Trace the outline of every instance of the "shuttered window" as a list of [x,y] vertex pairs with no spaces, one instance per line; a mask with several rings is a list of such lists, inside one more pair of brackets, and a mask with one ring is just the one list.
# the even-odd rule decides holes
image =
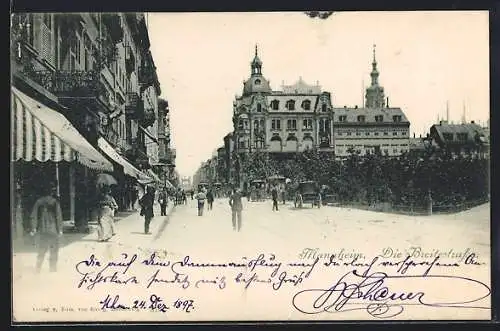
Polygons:
[[52,18],[53,20],[52,14],[43,14],[43,19],[40,25],[40,48],[41,57],[51,64],[55,66],[54,42],[53,29]]

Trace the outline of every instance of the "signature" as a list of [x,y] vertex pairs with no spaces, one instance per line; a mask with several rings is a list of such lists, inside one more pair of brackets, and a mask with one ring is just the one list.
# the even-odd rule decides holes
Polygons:
[[[411,276],[403,275],[391,276],[381,272],[366,273],[360,274],[354,269],[341,277],[334,285],[327,289],[308,289],[297,292],[292,299],[292,303],[295,309],[306,314],[316,314],[324,312],[331,313],[338,313],[357,310],[364,310],[373,317],[382,318],[391,318],[403,313],[405,306],[421,305],[431,307],[441,307],[487,309],[491,308],[469,305],[488,297],[491,293],[491,289],[485,284],[477,280],[465,277],[437,275]],[[447,288],[454,289],[452,293],[442,293],[443,287],[441,282],[446,281]],[[418,286],[425,286],[425,289],[415,287],[410,280],[419,278]],[[400,287],[408,290],[393,290],[391,285],[397,285],[399,283]],[[468,292],[459,291],[466,287]]]

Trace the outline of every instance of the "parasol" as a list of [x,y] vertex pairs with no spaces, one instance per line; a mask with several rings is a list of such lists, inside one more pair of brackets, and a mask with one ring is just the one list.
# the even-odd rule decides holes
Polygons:
[[118,183],[117,181],[112,175],[104,173],[102,173],[97,176],[96,183],[99,186],[103,185],[108,186],[115,185]]

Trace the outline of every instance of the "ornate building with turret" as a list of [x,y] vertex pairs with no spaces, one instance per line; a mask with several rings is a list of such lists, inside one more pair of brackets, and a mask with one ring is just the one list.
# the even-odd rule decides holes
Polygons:
[[282,85],[281,90],[272,90],[269,80],[263,75],[262,67],[263,63],[258,55],[258,50],[256,46],[254,59],[251,63],[250,77],[244,82],[242,95],[236,97],[233,103],[233,116],[235,147],[239,154],[243,154],[255,151],[264,151],[272,153],[293,153],[303,151],[308,148],[318,148],[325,151],[333,151],[333,110],[330,92],[323,91],[319,85],[309,85],[300,78],[294,85]]

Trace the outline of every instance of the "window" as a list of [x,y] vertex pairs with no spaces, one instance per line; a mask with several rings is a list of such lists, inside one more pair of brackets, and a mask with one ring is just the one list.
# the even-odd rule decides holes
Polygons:
[[388,134],[387,130],[386,132],[385,130],[383,133],[384,136],[387,136]]
[[313,126],[312,125],[312,119],[304,119],[303,122],[303,129],[306,130],[312,130]]
[[339,122],[346,122],[347,117],[346,115],[342,115],[338,117]]
[[245,142],[243,141],[239,141],[239,148],[240,148],[244,149],[245,147]]
[[393,136],[397,136],[397,132],[395,130],[393,133]]
[[254,143],[255,141],[255,147],[258,148],[264,148],[264,139],[261,137],[256,137]]
[[287,120],[287,129],[290,130],[296,130],[297,128],[297,124],[295,119],[291,119]]
[[78,65],[79,67],[81,64],[81,39],[79,35],[77,33],[76,35],[75,48],[76,62]]
[[365,116],[363,115],[359,115],[357,118],[358,122],[365,122]]
[[462,142],[468,141],[467,140],[468,136],[467,133],[457,133],[457,139]]
[[400,116],[402,115],[394,115],[393,117],[393,121],[396,122],[401,122],[402,117]]
[[326,112],[327,110],[327,105],[326,104],[322,104],[322,109],[321,107],[322,112]]
[[260,103],[258,103],[256,108],[257,112],[261,112],[262,111],[262,107]]
[[370,132],[365,132],[365,135],[368,136],[370,135]]
[[347,136],[351,136],[352,134],[349,130],[346,134]]
[[310,110],[311,104],[310,100],[304,100],[302,103],[302,108],[305,110]]
[[278,100],[275,100],[271,101],[271,108],[274,110],[278,110],[279,108],[279,102]]
[[407,132],[406,131],[402,131],[401,135],[402,134],[403,135],[407,135]]
[[337,132],[338,137],[339,136],[342,136],[342,132]]
[[362,133],[357,131],[356,134],[356,136],[360,136],[361,134]]
[[261,80],[259,79],[257,79],[254,81],[255,85],[260,85],[261,84]]
[[265,128],[265,122],[262,118],[259,123],[260,123],[259,126],[261,129],[262,130],[266,129]]
[[286,108],[289,110],[295,110],[295,101],[293,100],[288,100],[286,103]]
[[445,140],[449,141],[453,140],[453,133],[444,133],[443,136]]
[[399,152],[398,151],[397,149],[393,149],[393,153],[395,154]]
[[278,119],[275,119],[271,120],[271,129],[274,130],[279,130],[281,129],[280,120]]
[[243,130],[244,126],[243,120],[240,119],[238,123],[238,129]]
[[49,29],[52,29],[52,15],[50,14],[42,14],[43,16],[43,22],[45,26]]
[[383,115],[376,115],[375,118],[375,122],[383,122]]
[[254,120],[254,130],[258,130],[259,128],[259,121],[258,120]]
[[379,135],[379,132],[374,132],[374,135],[377,136]]

